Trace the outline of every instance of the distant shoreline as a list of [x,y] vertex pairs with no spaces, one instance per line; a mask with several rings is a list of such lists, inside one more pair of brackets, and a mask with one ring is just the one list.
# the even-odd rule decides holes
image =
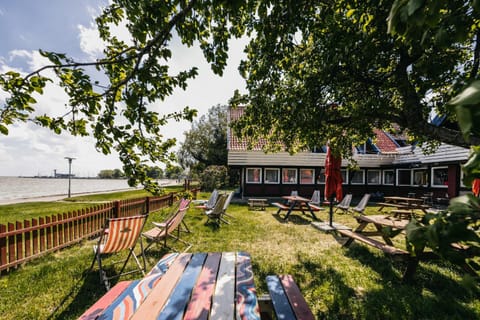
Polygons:
[[[10,199],[0,200],[0,205],[15,204],[21,203],[36,202],[51,202],[63,200],[68,198],[68,194],[59,194],[57,195],[53,195],[33,197]],[[100,191],[89,192],[79,193],[72,193],[71,195],[72,197],[88,195],[99,194],[111,193],[115,192],[130,191],[139,190],[132,188],[128,188],[126,189],[119,189]]]
[[[2,190],[0,190],[0,205],[16,204],[20,203],[37,202],[50,202],[59,201],[64,199],[68,199],[68,194],[62,190],[56,189],[47,189],[51,191],[51,195],[47,193],[43,194],[29,194],[26,192],[19,192],[16,196],[16,192],[11,192],[10,197],[2,197]],[[74,192],[71,193],[71,197],[75,197],[79,196],[117,192],[140,190],[143,189],[143,186],[129,187],[125,182],[125,186],[119,188],[115,187],[96,190],[95,187],[91,188],[80,188]],[[157,182],[162,186],[168,186],[177,185],[179,181],[167,179],[163,179]],[[11,187],[13,191],[18,190],[18,184],[10,186],[9,182],[3,182],[4,187],[10,191]],[[39,177],[35,177],[39,180],[51,181],[58,180],[68,180],[68,178],[55,178],[51,177],[48,179]],[[119,181],[124,181],[127,179],[109,179],[89,178],[88,180]],[[31,185],[27,182],[26,186],[20,185],[24,189],[28,190]],[[19,179],[18,181],[24,181],[20,179],[21,177],[9,177]],[[87,180],[87,178],[82,179],[71,179],[74,180]],[[22,177],[28,179],[32,179],[34,177]],[[3,196],[5,196],[5,188],[3,191]]]

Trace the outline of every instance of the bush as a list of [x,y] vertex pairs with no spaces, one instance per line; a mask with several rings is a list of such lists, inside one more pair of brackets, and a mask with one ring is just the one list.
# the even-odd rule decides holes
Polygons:
[[228,186],[229,179],[228,170],[226,166],[219,166],[213,165],[208,167],[200,174],[200,188],[204,191],[208,191],[206,192],[212,191],[215,189],[221,189]]

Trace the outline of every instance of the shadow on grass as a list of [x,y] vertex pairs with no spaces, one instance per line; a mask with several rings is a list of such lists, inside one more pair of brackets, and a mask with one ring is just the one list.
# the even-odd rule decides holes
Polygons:
[[[400,262],[394,261],[388,257],[374,254],[366,247],[360,244],[352,244],[351,248],[345,248],[345,255],[360,262],[361,264],[366,265],[379,275],[380,281],[378,290],[369,291],[362,298],[363,317],[370,319],[382,319],[431,318],[434,314],[436,319],[474,319],[478,316],[474,310],[465,305],[472,302],[479,298],[478,292],[472,293],[451,277],[432,268],[425,268],[425,263],[421,261],[417,269],[413,281],[409,283],[403,283],[401,278],[406,267],[406,262]],[[455,296],[455,301],[448,297]]]
[[288,220],[283,219],[286,217],[278,214],[274,213],[271,215],[279,222],[284,224],[291,223],[299,225],[308,225],[310,224],[312,220],[307,218],[307,214],[303,214],[293,213],[289,215]]

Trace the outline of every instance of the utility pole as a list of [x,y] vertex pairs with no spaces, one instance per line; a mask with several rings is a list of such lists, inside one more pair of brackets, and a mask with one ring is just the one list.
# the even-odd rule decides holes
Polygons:
[[68,182],[68,198],[72,197],[71,196],[71,169],[72,161],[77,158],[67,157],[66,157],[64,158],[68,160],[69,166]]

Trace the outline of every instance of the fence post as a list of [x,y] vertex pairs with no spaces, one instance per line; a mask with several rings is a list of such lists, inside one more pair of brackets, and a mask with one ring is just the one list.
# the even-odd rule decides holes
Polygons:
[[115,200],[117,201],[114,201],[114,217],[116,218],[120,217],[121,205],[120,201],[119,200]]
[[146,213],[149,214],[150,212],[150,203],[151,197],[146,197]]
[[[5,225],[1,224],[0,225],[0,267],[1,267],[7,264],[7,240],[3,233],[6,233],[7,229]],[[4,268],[0,268],[1,271]]]

